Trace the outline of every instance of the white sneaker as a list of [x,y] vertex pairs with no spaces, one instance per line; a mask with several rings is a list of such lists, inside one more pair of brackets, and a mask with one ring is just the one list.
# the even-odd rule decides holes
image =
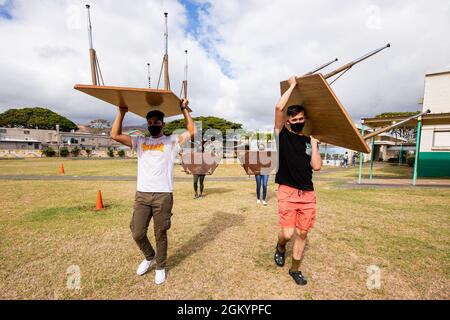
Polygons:
[[156,255],[155,258],[150,261],[148,261],[145,259],[143,260],[137,269],[136,273],[141,276],[145,274],[149,269],[156,261]]
[[159,285],[165,282],[166,278],[166,276],[165,269],[158,270],[158,268],[155,273],[155,284]]
[[265,206],[267,206],[267,203],[264,199],[263,204]]
[[259,199],[255,202],[258,204],[262,203],[261,202]]

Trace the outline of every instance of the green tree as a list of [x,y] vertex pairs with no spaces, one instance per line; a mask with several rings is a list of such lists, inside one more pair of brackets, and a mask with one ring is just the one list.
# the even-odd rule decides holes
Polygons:
[[72,130],[79,130],[75,123],[64,117],[46,108],[36,107],[37,108],[10,109],[5,112],[0,114],[0,127],[5,127],[14,128],[12,127],[32,129],[37,127],[40,129],[55,130],[58,123],[61,131],[69,132]]
[[108,149],[107,153],[109,157],[113,158],[114,156],[114,150],[112,148],[108,148]]
[[51,147],[50,146],[46,147],[46,148],[42,150],[42,154],[47,157],[54,157],[56,153],[56,151]]
[[74,157],[78,157],[81,151],[77,146],[71,150],[71,153]]
[[62,157],[67,157],[70,153],[67,147],[62,147],[61,149],[60,147],[59,154]]
[[255,133],[257,134],[252,136],[257,139],[259,141],[268,141],[272,140],[273,136],[272,133],[261,132],[257,132]]
[[413,112],[388,112],[377,115],[375,118],[382,118],[399,117],[410,117],[418,114],[422,112],[420,111],[417,111]]
[[[234,130],[238,129],[242,129],[242,124],[232,122],[221,118],[216,117],[207,117],[197,117],[192,119],[196,122],[202,121],[202,127],[203,133],[209,129],[215,129],[219,130],[223,134],[225,134],[227,130],[233,129]],[[168,135],[172,134],[175,130],[180,129],[185,129],[186,127],[184,119],[179,119],[166,124],[164,131],[165,134]]]
[[123,150],[119,150],[117,153],[119,157],[123,158],[124,156],[125,158],[125,151]]
[[92,153],[92,150],[88,148],[88,149],[85,150],[86,153],[88,157],[89,158]]
[[409,167],[413,167],[415,162],[415,157],[410,155],[409,155],[406,160]]

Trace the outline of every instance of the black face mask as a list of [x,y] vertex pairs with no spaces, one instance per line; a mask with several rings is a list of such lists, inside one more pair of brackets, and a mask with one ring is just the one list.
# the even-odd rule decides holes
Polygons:
[[305,125],[304,121],[303,123],[300,123],[290,124],[291,128],[291,130],[297,133],[301,132],[303,129]]
[[160,134],[162,130],[162,126],[154,125],[153,126],[149,126],[148,129],[152,137],[153,135],[154,137],[160,135]]

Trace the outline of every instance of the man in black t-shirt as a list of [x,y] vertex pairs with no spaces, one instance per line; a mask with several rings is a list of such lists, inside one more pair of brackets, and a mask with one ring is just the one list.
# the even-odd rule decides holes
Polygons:
[[285,112],[286,106],[293,91],[297,84],[295,77],[291,77],[288,81],[290,85],[289,89],[283,94],[275,109],[275,134],[277,142],[279,160],[275,183],[279,183],[278,194],[278,213],[280,229],[274,257],[275,263],[281,267],[285,264],[286,243],[295,236],[293,250],[292,265],[288,272],[298,285],[306,285],[307,281],[299,269],[305,246],[308,232],[314,225],[316,217],[316,199],[312,179],[312,173],[321,169],[322,161],[318,146],[318,140],[312,137],[308,137],[303,134],[306,116],[303,106],[297,105],[289,106]]

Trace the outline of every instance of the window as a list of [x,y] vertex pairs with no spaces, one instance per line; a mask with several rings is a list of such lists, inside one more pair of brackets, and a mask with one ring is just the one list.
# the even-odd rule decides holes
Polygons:
[[0,133],[6,134],[7,133],[7,129],[0,129]]
[[85,138],[81,138],[81,142],[85,142]]
[[445,147],[450,148],[450,130],[444,130],[440,131],[434,131],[433,142],[433,147],[440,148]]
[[68,144],[78,144],[78,139],[69,137],[66,137],[63,139],[63,143]]
[[40,149],[40,148],[39,144],[35,143],[34,145],[34,149],[36,149],[36,150]]
[[28,130],[24,130],[24,134],[29,135],[30,133],[30,131]]

